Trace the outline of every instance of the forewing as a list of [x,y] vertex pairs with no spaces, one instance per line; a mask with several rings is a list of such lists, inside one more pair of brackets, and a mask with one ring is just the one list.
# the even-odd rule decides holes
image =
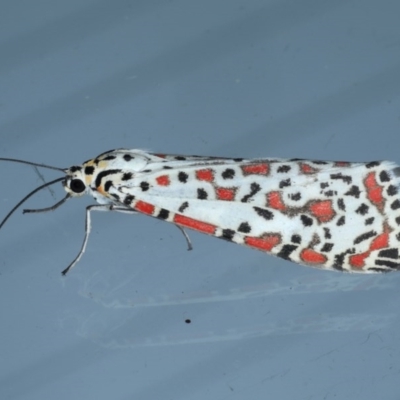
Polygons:
[[132,207],[153,216],[209,234],[262,250],[295,262],[322,268],[363,272],[398,269],[400,265],[398,250],[400,204],[397,193],[398,180],[393,171],[395,165],[389,162],[373,163],[334,163],[299,160],[287,160],[267,159],[247,161],[202,158],[201,160],[183,160],[169,159],[163,163],[155,163],[116,190],[126,196],[131,196]]

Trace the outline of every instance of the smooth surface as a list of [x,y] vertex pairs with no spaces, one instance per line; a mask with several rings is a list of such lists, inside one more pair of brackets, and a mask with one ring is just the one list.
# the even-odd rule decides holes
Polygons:
[[[173,226],[144,216],[100,213],[93,215],[93,230],[85,256],[65,279],[60,273],[77,253],[83,236],[84,210],[90,199],[70,201],[53,213],[30,215],[15,214],[0,232],[1,255],[0,272],[0,399],[73,399],[183,399],[188,400],[221,399],[399,399],[400,349],[400,274],[354,276],[308,269],[255,251],[191,232],[194,250],[188,253],[183,235]],[[26,1],[3,1],[0,6],[0,156],[20,158],[64,167],[82,162],[106,150],[119,147],[140,148],[167,153],[252,157],[291,157],[358,161],[387,159],[399,162],[400,126],[400,51],[399,2],[394,0],[212,1],[77,1],[60,2]],[[26,193],[42,183],[39,173],[29,166],[1,163],[0,214],[5,215]],[[45,207],[58,201],[64,193],[61,184],[36,196],[25,205],[29,208]],[[45,181],[58,177],[56,172],[40,170]]]

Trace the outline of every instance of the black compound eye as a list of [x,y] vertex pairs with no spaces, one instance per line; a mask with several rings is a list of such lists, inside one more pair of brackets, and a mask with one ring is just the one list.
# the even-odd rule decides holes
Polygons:
[[79,179],[72,179],[70,183],[70,188],[73,192],[78,193],[82,193],[86,188],[86,187],[83,181]]

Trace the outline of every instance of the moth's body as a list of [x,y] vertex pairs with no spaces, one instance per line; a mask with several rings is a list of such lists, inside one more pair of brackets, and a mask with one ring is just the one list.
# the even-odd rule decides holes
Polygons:
[[301,160],[263,159],[251,160],[210,157],[164,155],[148,153],[140,150],[119,149],[107,152],[78,166],[67,169],[64,187],[70,196],[92,195],[99,204],[117,211],[140,212],[175,224],[183,228],[188,228],[261,250],[295,262],[319,268],[359,272],[383,272],[400,269],[400,258],[399,254],[400,232],[399,168],[393,162],[348,163]]

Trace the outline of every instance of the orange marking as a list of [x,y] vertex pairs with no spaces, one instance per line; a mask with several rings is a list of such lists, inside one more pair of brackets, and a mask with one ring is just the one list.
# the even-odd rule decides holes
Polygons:
[[383,227],[383,232],[374,239],[369,246],[369,250],[359,254],[355,254],[349,257],[349,262],[352,267],[357,268],[362,268],[365,264],[365,259],[370,255],[372,251],[381,249],[389,246],[389,237],[390,229],[386,223]]
[[365,258],[366,258],[370,255],[370,251],[368,251],[366,252],[350,256],[349,258],[349,262],[351,265],[352,266],[356,268],[362,268],[365,264]]
[[158,184],[158,185],[163,186],[169,186],[170,184],[170,179],[168,175],[162,175],[158,177],[157,176],[156,180]]
[[279,191],[274,191],[267,193],[267,205],[272,208],[275,209],[283,211],[286,209],[286,205],[284,203],[282,199],[281,194]]
[[155,208],[152,204],[142,201],[138,201],[134,207],[137,211],[142,212],[142,213],[152,215],[154,212]]
[[327,260],[326,256],[311,249],[305,249],[301,251],[300,256],[300,257],[304,262],[312,264],[324,264]]
[[212,170],[210,169],[202,169],[196,171],[196,177],[198,180],[212,182],[214,179],[214,174]]
[[314,174],[318,172],[318,169],[315,168],[309,165],[304,163],[300,163],[300,169],[302,173],[307,174]]
[[375,176],[375,172],[370,172],[365,179],[365,184],[368,189],[372,188],[377,186],[377,182]]
[[234,189],[226,188],[216,188],[216,190],[217,198],[220,200],[230,201],[234,200],[235,195],[235,191]]
[[247,245],[265,251],[271,251],[273,247],[281,243],[281,239],[280,235],[276,234],[277,235],[271,234],[267,234],[260,238],[258,237],[252,237],[248,236],[244,238],[246,246]]
[[362,268],[365,264],[365,259],[370,255],[372,251],[387,247],[389,246],[389,227],[386,225],[384,225],[384,232],[373,239],[369,247],[369,250],[366,252],[350,256],[349,261],[352,266],[356,268]]
[[241,167],[244,174],[247,175],[251,174],[264,175],[268,175],[269,171],[269,164],[263,163],[261,164],[259,164],[245,165]]
[[211,234],[215,234],[216,228],[214,225],[210,224],[194,219],[178,214],[176,214],[174,218],[175,223],[204,233]]
[[372,242],[370,246],[370,251],[371,251],[387,247],[389,246],[389,233],[385,232],[376,237]]
[[384,198],[382,194],[383,187],[379,186],[376,180],[376,173],[374,172],[370,172],[365,179],[364,183],[367,189],[367,195],[370,201],[371,201],[381,212],[384,206]]
[[309,209],[310,213],[314,215],[319,221],[320,222],[328,222],[333,219],[334,215],[335,217],[335,212],[332,207],[332,201],[330,200],[325,200],[323,201],[316,201],[312,203],[309,207]]

